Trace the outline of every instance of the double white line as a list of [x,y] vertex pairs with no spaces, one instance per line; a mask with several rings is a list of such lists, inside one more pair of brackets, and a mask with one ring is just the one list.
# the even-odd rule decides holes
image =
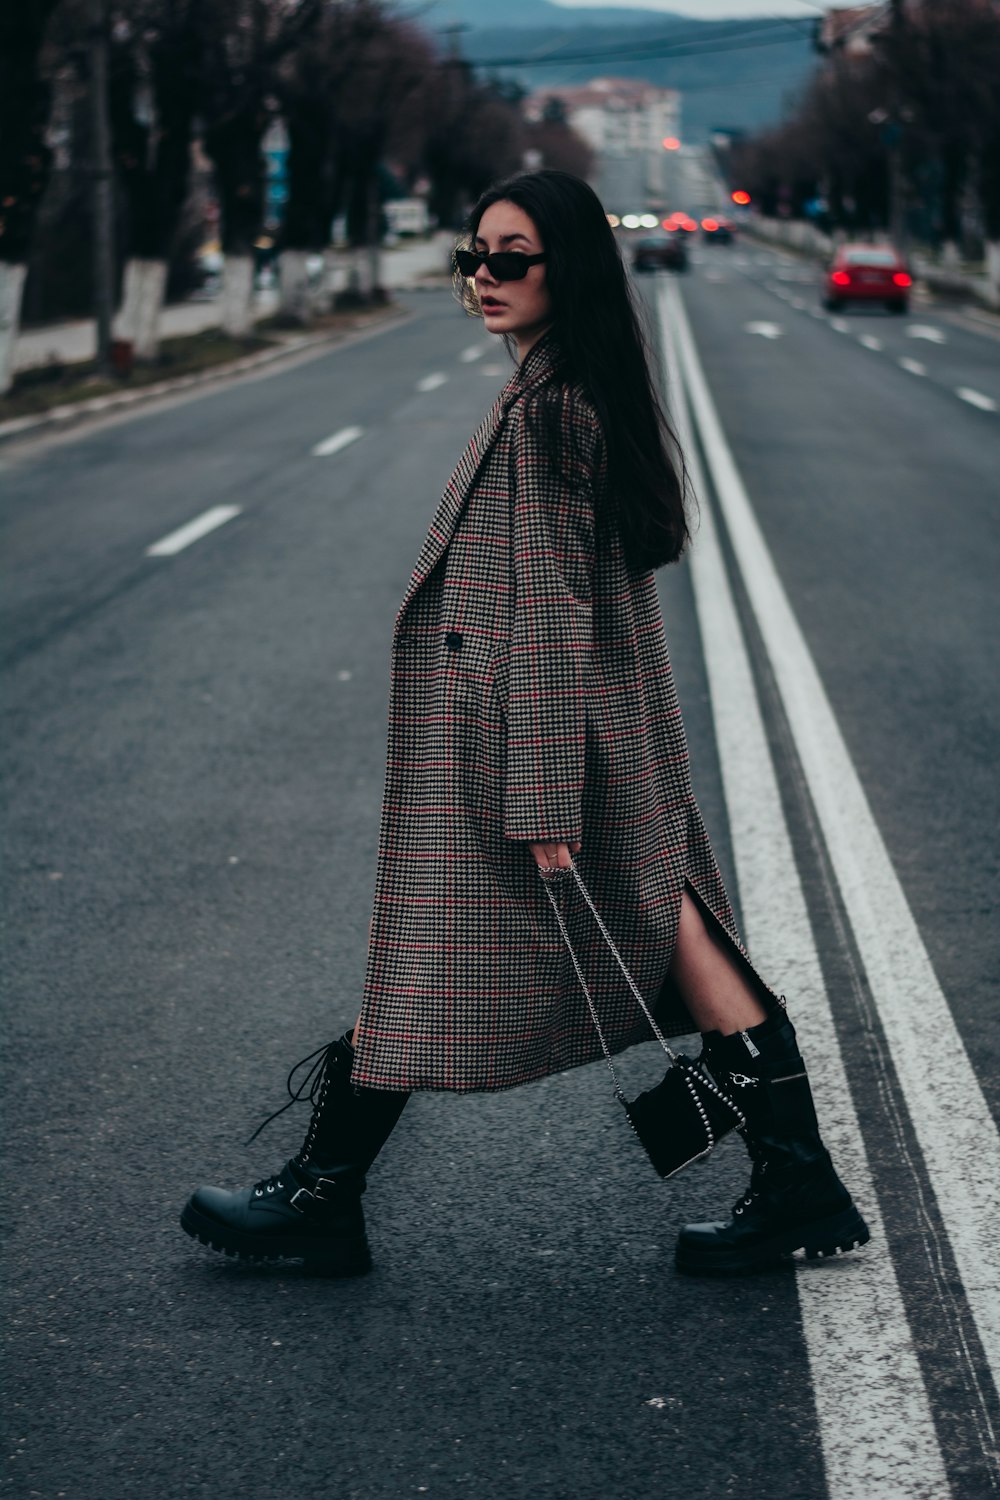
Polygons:
[[[950,1487],[892,1261],[885,1243],[861,1132],[855,1114],[781,802],[753,676],[716,531],[688,414],[689,400],[719,503],[768,657],[867,977],[983,1347],[995,1378],[1000,1372],[1000,1293],[994,1248],[1000,1213],[1000,1139],[894,871],[827,698],[756,520],[709,394],[678,288],[670,283],[660,291],[658,308],[674,416],[701,504],[701,527],[690,558],[741,899],[751,951],[760,970],[790,996],[792,1015],[802,1033],[826,1136],[871,1225],[873,1247],[834,1266],[804,1267],[797,1280],[830,1495],[835,1500],[874,1495],[940,1500]],[[986,1402],[981,1402],[978,1421],[984,1441],[990,1442]]]

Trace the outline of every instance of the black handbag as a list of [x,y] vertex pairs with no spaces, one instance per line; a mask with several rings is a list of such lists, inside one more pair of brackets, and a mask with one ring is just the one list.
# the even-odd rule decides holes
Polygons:
[[[540,872],[563,939],[578,977],[614,1083],[614,1091],[658,1175],[669,1178],[690,1163],[705,1158],[723,1135],[745,1124],[745,1118],[735,1101],[718,1085],[703,1063],[672,1051],[622,959],[590,897],[574,864],[566,871]],[[629,1102],[623,1093],[586,979],[573,949],[553,887],[563,877],[572,875],[617,965],[649,1023],[655,1037],[671,1062],[662,1081]]]

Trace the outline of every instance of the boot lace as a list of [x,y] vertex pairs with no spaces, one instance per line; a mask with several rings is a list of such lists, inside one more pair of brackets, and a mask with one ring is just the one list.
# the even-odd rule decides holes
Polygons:
[[739,1132],[743,1138],[752,1162],[752,1166],[750,1182],[746,1191],[733,1207],[732,1211],[733,1217],[741,1217],[757,1201],[764,1189],[764,1178],[767,1168],[767,1162],[762,1152],[748,1133],[742,1130]]
[[253,1186],[253,1194],[257,1198],[272,1194],[276,1191],[283,1189],[285,1185],[281,1174],[279,1173],[261,1180]]
[[[335,1042],[330,1042],[296,1063],[289,1072],[286,1082],[286,1089],[289,1095],[288,1101],[265,1119],[257,1128],[245,1144],[251,1144],[273,1120],[297,1103],[307,1099],[315,1111],[319,1103],[326,1079],[327,1067],[333,1063]],[[300,1084],[293,1088],[293,1082],[298,1072],[311,1063]],[[265,1192],[271,1179],[264,1179]]]

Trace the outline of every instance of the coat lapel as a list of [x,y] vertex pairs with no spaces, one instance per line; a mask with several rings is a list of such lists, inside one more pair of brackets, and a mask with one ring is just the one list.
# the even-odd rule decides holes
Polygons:
[[397,625],[415,594],[430,574],[447,547],[477,473],[499,431],[506,413],[509,387],[505,387],[469,443],[447,485],[437,511],[419,555],[397,616]]
[[398,612],[396,622],[398,627],[413,597],[429,576],[447,548],[480,468],[514,402],[546,380],[554,368],[555,358],[552,337],[549,333],[532,349],[498,396],[484,420],[467,446],[446,487],[435,517],[422,547]]

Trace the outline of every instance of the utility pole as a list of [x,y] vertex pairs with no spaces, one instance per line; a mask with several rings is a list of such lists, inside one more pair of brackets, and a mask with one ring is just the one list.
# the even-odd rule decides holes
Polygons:
[[884,131],[888,152],[889,184],[889,225],[891,242],[901,252],[905,252],[907,235],[905,204],[905,187],[902,158],[902,104],[901,73],[903,54],[902,42],[905,23],[904,0],[890,0],[890,52],[892,75],[892,104]]
[[90,20],[89,75],[91,124],[91,166],[92,184],[91,207],[93,226],[93,293],[97,340],[97,369],[103,376],[112,374],[111,331],[114,308],[114,253],[113,190],[108,97],[108,23],[107,0],[89,0]]

